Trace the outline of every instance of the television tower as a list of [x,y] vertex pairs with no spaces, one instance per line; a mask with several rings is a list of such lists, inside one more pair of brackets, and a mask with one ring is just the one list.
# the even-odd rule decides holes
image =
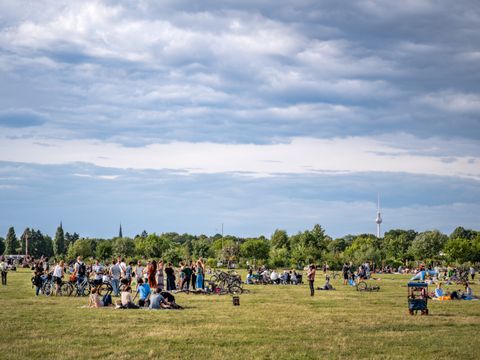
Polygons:
[[377,238],[380,238],[380,226],[382,222],[382,220],[380,210],[380,198],[378,193],[377,195],[377,216],[375,221],[377,225]]

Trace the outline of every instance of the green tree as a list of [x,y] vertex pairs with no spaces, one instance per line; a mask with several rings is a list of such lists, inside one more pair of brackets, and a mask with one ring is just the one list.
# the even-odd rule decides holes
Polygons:
[[270,244],[267,240],[253,239],[249,239],[243,243],[240,247],[240,252],[242,257],[246,259],[268,260],[270,248]]
[[15,233],[14,227],[13,226],[9,228],[5,241],[5,247],[4,254],[6,255],[17,254],[17,249],[19,246],[18,240]]
[[112,257],[113,253],[112,242],[111,240],[102,240],[97,242],[96,250],[95,253],[97,258],[100,259],[104,260],[109,258]]
[[412,253],[416,260],[435,259],[439,258],[442,249],[448,238],[448,237],[437,230],[423,232],[418,234],[413,241],[409,251]]
[[0,238],[0,254],[4,254],[5,250],[5,239],[1,237]]
[[473,261],[474,257],[474,249],[473,242],[468,239],[457,238],[455,239],[450,239],[445,243],[444,250],[445,254],[446,252],[447,258],[451,261],[455,261],[460,263],[464,263],[469,261]]
[[385,233],[384,238],[384,247],[386,254],[387,258],[392,259],[398,260],[402,262],[406,260],[410,259],[409,249],[411,245],[417,234],[414,230],[403,230],[397,229],[395,230],[391,230]]
[[159,236],[158,234],[152,233],[145,238],[141,237],[137,237],[134,242],[135,246],[135,250],[138,255],[144,256],[148,258],[159,258],[163,256],[165,252],[173,247],[175,243],[173,241],[171,236],[163,234]]
[[76,258],[77,256],[81,256],[84,258],[92,257],[94,254],[95,250],[93,242],[89,239],[80,239],[72,243],[71,243],[68,249],[68,257],[71,258]]
[[291,262],[290,258],[290,254],[288,250],[285,248],[274,248],[272,247],[269,254],[269,262],[274,268],[289,266]]
[[354,262],[358,264],[363,262],[370,261],[374,262],[378,264],[384,259],[384,255],[382,251],[382,240],[378,238],[372,234],[362,234],[357,236],[350,246],[345,250],[345,255],[347,259]]
[[117,238],[113,240],[112,246],[113,254],[117,256],[133,256],[135,251],[135,244],[133,240],[129,238],[124,237],[122,238]]
[[290,245],[289,238],[286,231],[284,230],[276,229],[274,233],[272,234],[271,239],[271,243],[272,247],[277,248],[283,248],[290,249]]
[[53,244],[53,248],[55,256],[59,257],[65,255],[66,251],[65,242],[64,230],[63,229],[62,224],[60,224],[56,231],[55,238]]
[[455,228],[453,232],[451,233],[450,238],[451,239],[466,239],[471,240],[475,239],[476,236],[478,232],[470,229],[466,229],[460,226],[456,228]]
[[200,239],[189,242],[191,245],[191,254],[196,258],[197,258],[201,257],[205,259],[210,257],[213,256],[213,250],[212,250],[210,242],[205,238],[201,239]]
[[78,233],[74,232],[75,233],[71,234],[68,232],[66,232],[65,235],[65,249],[68,249],[69,246],[80,238]]

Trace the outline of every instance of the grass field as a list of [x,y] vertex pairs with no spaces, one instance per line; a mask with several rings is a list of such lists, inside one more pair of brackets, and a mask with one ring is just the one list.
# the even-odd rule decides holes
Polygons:
[[[162,311],[95,309],[81,308],[89,299],[70,297],[36,297],[30,283],[31,272],[24,270],[9,273],[8,286],[0,288],[0,359],[146,359],[151,358],[174,359],[272,359],[365,358],[478,359],[480,355],[480,301],[429,302],[430,316],[408,316],[406,302],[408,277],[396,275],[385,275],[374,284],[382,286],[379,293],[358,293],[352,288],[341,285],[340,280],[332,281],[337,291],[317,292],[313,298],[308,295],[308,286],[248,286],[250,293],[241,296],[241,306],[234,307],[230,296],[177,294],[177,302],[187,308],[182,311]],[[318,275],[315,286],[323,286],[323,275]],[[480,293],[480,286],[473,285],[474,294]]]

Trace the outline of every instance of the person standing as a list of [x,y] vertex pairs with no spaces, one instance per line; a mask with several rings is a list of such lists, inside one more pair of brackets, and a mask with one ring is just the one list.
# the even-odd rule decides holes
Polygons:
[[167,265],[167,266],[165,269],[165,273],[167,277],[167,291],[171,291],[176,290],[175,281],[175,274],[174,270],[173,265],[170,261]]
[[196,265],[195,261],[192,261],[190,264],[191,272],[192,270],[191,281],[193,290],[196,290],[197,286],[197,280]]
[[186,265],[182,265],[182,269],[181,271],[183,275],[183,278],[180,287],[181,290],[183,290],[185,286],[186,291],[187,290],[189,290],[192,272],[192,271],[191,267],[187,264]]
[[78,256],[74,268],[74,273],[77,279],[77,291],[78,291],[80,295],[83,291],[83,289],[81,289],[83,283],[85,279],[86,273],[86,266],[84,262],[82,260],[82,256]]
[[8,265],[3,256],[2,256],[0,260],[0,268],[2,285],[5,286],[7,285],[7,279]]
[[157,284],[156,282],[156,278],[157,264],[155,260],[151,260],[153,261],[148,265],[147,266],[147,277],[150,288],[156,288]]
[[62,283],[62,280],[64,272],[64,263],[65,262],[61,261],[54,267],[53,275],[53,279],[55,286],[55,295],[57,295],[61,294],[60,288]]
[[350,269],[348,264],[349,263],[345,262],[342,268],[343,282],[344,285],[346,285],[348,284],[349,274]]
[[120,290],[119,285],[120,287],[121,270],[120,266],[114,258],[112,261],[112,265],[110,269],[111,279],[111,283],[114,294],[114,296],[119,296],[120,294]]
[[131,285],[132,280],[133,268],[134,263],[131,260],[126,267],[125,278],[129,286],[130,285]]
[[472,265],[469,270],[470,272],[472,282],[473,280],[474,282],[475,274],[475,269]]
[[164,287],[164,265],[163,260],[159,260],[159,262],[157,265],[157,287],[159,287],[162,291]]
[[316,272],[316,268],[314,264],[311,264],[308,269],[307,276],[307,278],[309,282],[310,292],[311,296],[314,296],[314,283]]
[[202,262],[200,258],[197,262],[197,266],[196,270],[197,276],[196,281],[196,285],[197,289],[204,289],[204,274],[205,270],[203,262]]
[[138,260],[137,265],[135,268],[135,274],[137,286],[138,289],[138,284],[140,279],[143,279],[144,268],[142,265],[142,264],[141,260]]
[[98,259],[97,259],[92,267],[92,270],[94,274],[94,282],[95,286],[100,286],[102,283],[103,268],[100,264]]

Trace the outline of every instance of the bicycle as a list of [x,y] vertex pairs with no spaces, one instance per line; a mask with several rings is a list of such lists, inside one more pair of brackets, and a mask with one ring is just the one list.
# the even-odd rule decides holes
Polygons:
[[357,291],[366,291],[371,292],[376,291],[377,293],[380,289],[380,287],[378,286],[369,286],[365,281],[361,281],[357,283],[356,288]]

